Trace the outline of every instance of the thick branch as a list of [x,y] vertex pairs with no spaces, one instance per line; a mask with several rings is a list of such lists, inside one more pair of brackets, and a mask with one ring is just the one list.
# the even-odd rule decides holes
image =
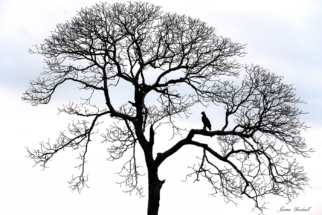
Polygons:
[[[234,135],[246,138],[249,138],[250,136],[246,134],[240,132],[230,131],[220,131],[222,130],[212,131],[201,130],[191,129],[189,133],[186,138],[180,141],[173,146],[173,147],[166,151],[162,153],[158,153],[158,154],[155,161],[157,166],[160,166],[162,162],[179,150],[182,146],[189,144],[192,144],[194,135],[198,134],[199,135],[208,136],[212,137],[215,136],[219,136]],[[218,155],[219,156],[216,158],[222,159],[220,155],[215,152],[213,153]]]

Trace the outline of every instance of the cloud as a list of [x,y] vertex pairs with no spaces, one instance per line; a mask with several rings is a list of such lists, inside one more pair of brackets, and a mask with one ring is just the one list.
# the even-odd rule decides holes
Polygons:
[[[56,24],[70,20],[80,8],[93,5],[98,1],[84,0],[52,1],[30,0],[0,0],[0,80],[1,140],[0,161],[3,165],[5,174],[1,179],[1,184],[6,185],[2,191],[5,204],[0,210],[7,214],[20,214],[31,211],[35,214],[42,214],[49,209],[49,203],[59,200],[61,207],[55,207],[48,213],[57,214],[63,211],[73,214],[81,214],[92,213],[94,209],[99,214],[104,212],[126,214],[138,209],[137,214],[145,213],[147,198],[141,199],[134,196],[128,197],[113,182],[117,180],[113,173],[120,170],[104,163],[106,146],[94,143],[89,147],[92,154],[90,159],[91,187],[81,195],[71,193],[66,182],[70,178],[75,162],[74,157],[66,152],[51,163],[51,168],[43,172],[38,168],[31,169],[32,163],[26,159],[25,146],[37,148],[40,141],[50,138],[54,140],[60,130],[64,130],[71,119],[62,114],[57,117],[57,107],[79,97],[84,92],[79,92],[75,85],[65,85],[59,90],[50,105],[32,107],[20,99],[22,92],[27,89],[29,80],[37,77],[44,68],[43,57],[36,55],[30,55],[27,51],[35,44],[40,44],[55,28]],[[313,128],[304,133],[310,147],[320,148],[320,133],[322,124],[321,73],[321,45],[322,32],[320,25],[322,4],[315,1],[219,1],[201,0],[197,1],[169,0],[151,0],[152,3],[163,6],[163,10],[185,14],[202,20],[215,27],[218,33],[235,41],[248,44],[246,50],[249,54],[239,60],[244,63],[261,65],[269,70],[285,77],[284,81],[289,84],[294,84],[298,95],[309,103],[301,107],[311,113],[302,118]],[[248,213],[251,208],[243,202],[236,207],[224,204],[221,198],[214,199],[208,196],[209,191],[206,185],[196,185],[190,182],[183,184],[174,180],[185,178],[183,174],[174,176],[173,180],[168,180],[161,202],[162,214],[170,214],[176,211],[189,214],[194,209],[196,213],[200,210],[199,201],[203,202],[204,214],[211,214],[215,205],[216,209],[234,214],[243,212]],[[202,107],[195,107],[191,120],[178,119],[179,123],[190,128],[200,126]],[[306,197],[308,205],[320,209],[317,196],[321,189],[319,186],[302,198],[300,202]],[[206,109],[207,115],[216,121],[213,126],[220,126],[223,118],[220,111],[213,111]],[[125,102],[131,97],[123,84],[123,88],[115,93],[114,99],[122,98],[118,102]],[[313,159],[307,162],[310,172],[319,169],[317,165],[321,159],[319,150]],[[157,146],[163,151],[171,145],[166,135],[159,131],[156,136],[163,136],[165,144]],[[321,175],[321,171],[315,171],[312,176],[312,183],[316,186]],[[280,206],[279,202],[270,207],[274,213]],[[183,153],[184,158],[189,162],[190,154]],[[172,195],[172,189],[182,191]],[[22,207],[15,207],[18,200]],[[184,169],[188,164],[177,167]],[[123,200],[128,206],[121,205]],[[188,209],[184,208],[188,201]],[[42,210],[35,211],[35,207]]]

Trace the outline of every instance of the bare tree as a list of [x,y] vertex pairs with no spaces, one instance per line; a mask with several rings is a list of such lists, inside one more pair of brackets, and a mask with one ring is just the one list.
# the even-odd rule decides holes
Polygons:
[[[234,58],[244,56],[244,46],[216,34],[214,28],[199,20],[186,16],[162,12],[159,6],[140,2],[129,2],[124,4],[117,3],[113,4],[100,3],[90,8],[81,9],[71,21],[58,25],[50,37],[29,53],[44,55],[47,67],[40,78],[30,83],[30,87],[22,98],[33,105],[48,104],[57,87],[68,81],[79,83],[82,89],[92,92],[84,103],[78,105],[70,104],[58,110],[62,112],[91,120],[74,121],[69,127],[67,132],[61,132],[55,143],[42,142],[39,150],[28,150],[29,156],[37,164],[45,168],[48,161],[58,152],[68,147],[80,151],[79,175],[71,180],[71,189],[80,191],[85,187],[88,178],[85,174],[86,153],[95,128],[99,123],[98,119],[109,116],[118,122],[112,124],[102,136],[104,141],[115,144],[109,147],[110,160],[121,159],[124,153],[132,153],[131,158],[124,164],[121,173],[124,177],[123,183],[129,187],[129,192],[136,192],[142,196],[142,188],[138,183],[139,175],[136,153],[137,148],[143,149],[148,175],[148,215],[158,215],[160,191],[165,181],[158,178],[158,170],[162,163],[187,144],[201,149],[200,163],[194,165],[188,177],[194,176],[197,181],[202,177],[206,178],[214,190],[214,194],[221,193],[228,202],[246,196],[254,201],[256,207],[262,210],[264,206],[261,200],[265,195],[271,194],[292,199],[307,185],[308,178],[294,158],[295,154],[307,157],[312,150],[308,149],[300,132],[308,127],[298,119],[303,112],[295,105],[304,102],[295,96],[293,87],[282,83],[282,78],[257,66],[242,66]],[[199,103],[205,106],[212,104],[221,105],[225,110],[225,120],[221,128],[217,130],[194,129],[187,131],[172,120],[179,115],[189,116],[189,109]],[[153,146],[158,142],[154,132],[162,126],[171,126],[174,136],[185,135],[165,152],[153,153]],[[111,99],[110,89],[119,87],[119,81],[129,82],[133,87],[133,100],[117,108]],[[244,70],[246,75],[239,87],[228,81],[222,81],[224,76],[239,76],[240,70]],[[101,92],[106,105],[103,109],[90,103],[93,92]],[[194,140],[195,135],[217,137],[217,142],[210,145]],[[147,105],[146,100],[148,94],[154,94],[156,99],[153,105]],[[220,145],[221,151],[213,149],[214,144]],[[180,87],[184,87],[186,94],[179,93]]]

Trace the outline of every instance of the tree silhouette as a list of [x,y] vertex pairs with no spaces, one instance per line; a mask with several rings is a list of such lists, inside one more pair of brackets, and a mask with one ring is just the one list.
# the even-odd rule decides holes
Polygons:
[[[244,66],[237,62],[234,58],[244,56],[244,46],[216,34],[214,28],[199,20],[187,16],[162,12],[159,7],[152,4],[139,2],[109,4],[101,3],[89,8],[82,8],[71,21],[58,25],[50,37],[29,53],[44,55],[47,66],[41,77],[30,83],[30,87],[21,98],[33,105],[48,104],[57,88],[69,80],[81,84],[80,89],[92,92],[83,104],[76,105],[72,103],[58,110],[62,112],[91,120],[83,120],[73,121],[66,132],[61,132],[55,143],[42,142],[39,150],[28,150],[28,156],[41,166],[45,168],[48,161],[57,153],[66,148],[80,151],[79,175],[71,179],[71,189],[80,191],[85,187],[88,179],[85,173],[86,154],[95,128],[100,124],[99,119],[111,117],[112,123],[105,134],[101,134],[104,141],[114,144],[109,149],[111,161],[122,158],[123,154],[133,152],[132,156],[123,166],[124,183],[129,187],[128,192],[136,192],[142,196],[142,188],[138,183],[139,175],[135,152],[140,147],[143,151],[147,169],[148,185],[148,215],[158,215],[161,188],[165,181],[158,178],[158,170],[162,163],[184,146],[191,145],[201,149],[202,157],[187,176],[194,176],[196,181],[202,177],[206,178],[216,193],[221,193],[227,202],[246,196],[254,201],[256,207],[262,210],[264,206],[260,198],[270,194],[285,197],[291,200],[307,185],[308,178],[294,158],[295,154],[307,157],[312,150],[308,149],[300,132],[308,127],[298,119],[304,113],[295,106],[299,103],[304,103],[295,95],[293,87],[282,83],[282,78],[258,66]],[[189,109],[197,104],[207,105],[214,104],[225,108],[225,120],[222,127],[209,131],[202,129],[193,129],[188,131],[176,124],[173,118],[180,115],[189,116]],[[173,136],[182,135],[182,139],[164,152],[153,152],[154,144],[159,143],[154,131],[165,126],[172,128]],[[111,98],[111,88],[118,88],[121,81],[130,83],[133,88],[128,93],[133,95],[133,99],[120,107],[116,107]],[[94,92],[101,92],[106,105],[103,109],[90,102]],[[228,76],[238,76],[241,70],[246,74],[239,87],[222,77]],[[211,144],[202,143],[193,139],[195,135],[214,137]],[[152,104],[146,102],[147,95],[153,95],[155,99]],[[221,151],[214,150],[213,146],[219,144]],[[183,87],[185,94],[178,92]]]

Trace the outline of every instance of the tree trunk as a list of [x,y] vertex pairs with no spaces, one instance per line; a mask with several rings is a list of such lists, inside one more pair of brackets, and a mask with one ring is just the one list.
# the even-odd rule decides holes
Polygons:
[[160,181],[157,174],[157,170],[155,171],[149,171],[149,188],[148,211],[147,215],[158,215],[159,206],[160,196],[160,191],[164,182],[165,181]]

